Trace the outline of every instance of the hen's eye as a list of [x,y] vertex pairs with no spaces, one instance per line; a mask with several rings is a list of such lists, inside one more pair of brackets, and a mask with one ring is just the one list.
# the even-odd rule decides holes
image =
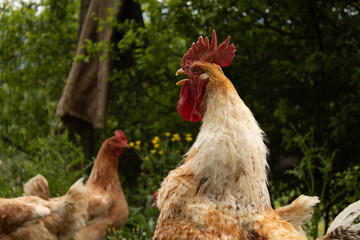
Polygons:
[[194,68],[193,71],[195,74],[199,73],[199,69],[198,68]]

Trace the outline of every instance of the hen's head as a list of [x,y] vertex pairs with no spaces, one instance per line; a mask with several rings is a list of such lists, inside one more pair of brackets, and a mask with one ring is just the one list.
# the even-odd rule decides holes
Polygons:
[[158,196],[159,192],[159,190],[158,190],[154,193],[153,198],[153,202],[152,207],[156,207],[157,203]]
[[213,37],[210,44],[209,40],[206,36],[205,41],[201,35],[196,44],[194,42],[192,46],[184,56],[182,61],[181,68],[177,71],[176,75],[180,74],[184,74],[188,75],[189,79],[182,80],[177,83],[177,85],[182,85],[181,96],[177,106],[177,111],[185,120],[189,121],[196,122],[201,120],[205,110],[202,106],[202,102],[205,94],[207,85],[211,78],[215,74],[223,74],[220,67],[224,67],[229,66],[235,55],[235,48],[234,44],[229,45],[230,40],[230,36],[221,44],[217,47],[217,40],[215,30],[213,30]]
[[129,148],[128,141],[125,135],[122,130],[116,130],[114,133],[115,136],[110,138],[106,141],[106,143],[110,151],[114,153],[116,156],[120,156],[124,151],[125,148]]

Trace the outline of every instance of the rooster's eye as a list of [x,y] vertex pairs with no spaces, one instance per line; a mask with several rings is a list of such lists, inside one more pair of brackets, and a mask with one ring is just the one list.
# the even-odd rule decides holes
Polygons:
[[194,68],[193,71],[195,74],[199,73],[199,69],[198,68]]

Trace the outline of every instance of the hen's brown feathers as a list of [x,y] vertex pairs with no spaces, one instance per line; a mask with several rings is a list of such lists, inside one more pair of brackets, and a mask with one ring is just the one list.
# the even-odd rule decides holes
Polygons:
[[50,196],[49,188],[48,187],[48,183],[46,179],[40,174],[39,174],[34,177],[28,180],[28,182],[24,184],[23,188],[25,197],[26,196],[37,196],[45,200],[49,200]]
[[6,199],[0,198],[0,233],[9,234],[14,231],[21,227],[25,224],[37,221],[51,214],[51,211],[48,207],[46,202],[39,198],[35,197],[21,197],[23,198],[10,199]]
[[0,239],[18,240],[19,239],[36,239],[73,240],[77,231],[84,226],[87,219],[87,213],[86,188],[82,183],[82,178],[72,185],[67,193],[56,201],[47,201],[35,196],[26,196],[13,199],[0,199],[1,224],[2,234],[0,231]]

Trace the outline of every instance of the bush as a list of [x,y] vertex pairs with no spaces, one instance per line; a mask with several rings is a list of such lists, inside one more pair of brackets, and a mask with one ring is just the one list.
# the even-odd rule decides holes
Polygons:
[[82,150],[76,143],[69,141],[67,131],[61,134],[41,136],[37,137],[28,144],[26,152],[20,152],[10,146],[6,152],[2,152],[0,156],[0,183],[2,196],[7,197],[16,197],[21,195],[23,191],[22,185],[32,177],[40,173],[48,180],[50,191],[52,197],[65,194],[70,186],[78,179],[85,176],[85,162]]

